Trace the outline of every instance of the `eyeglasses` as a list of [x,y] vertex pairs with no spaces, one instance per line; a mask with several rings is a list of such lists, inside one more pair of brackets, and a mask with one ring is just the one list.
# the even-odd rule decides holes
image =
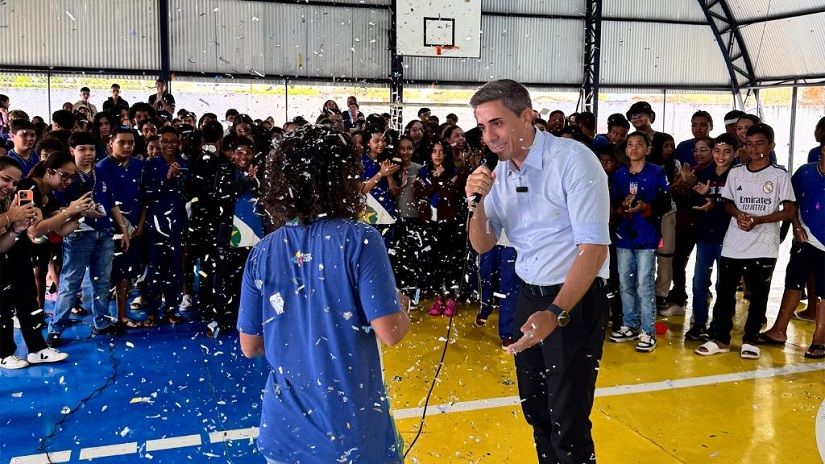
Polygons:
[[52,169],[52,171],[60,177],[61,181],[66,181],[75,179],[77,177],[77,173],[70,173],[58,170],[56,170]]
[[648,115],[645,113],[635,113],[630,115],[630,119],[637,119],[643,117]]

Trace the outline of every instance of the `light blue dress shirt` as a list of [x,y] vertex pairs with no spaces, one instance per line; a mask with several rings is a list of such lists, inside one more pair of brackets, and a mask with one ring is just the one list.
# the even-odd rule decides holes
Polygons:
[[[599,161],[587,147],[573,139],[558,138],[548,133],[536,131],[534,143],[520,169],[516,168],[512,161],[499,163],[495,169],[496,177],[493,188],[484,201],[485,211],[492,229],[498,238],[504,228],[510,241],[517,251],[516,272],[526,283],[544,286],[562,284],[579,252],[578,245],[583,243],[609,245],[610,241],[608,226],[610,206],[607,177]],[[597,274],[603,278],[609,277],[609,263],[607,259]]]

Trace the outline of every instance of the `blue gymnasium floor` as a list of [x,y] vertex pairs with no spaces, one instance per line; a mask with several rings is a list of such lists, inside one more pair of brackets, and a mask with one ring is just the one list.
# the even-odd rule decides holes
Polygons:
[[[15,371],[0,371],[0,463],[59,462],[74,463],[97,457],[107,463],[133,463],[139,461],[174,463],[199,462],[263,463],[250,436],[258,425],[261,390],[265,384],[267,367],[263,358],[249,360],[241,355],[236,335],[228,335],[215,340],[204,337],[204,323],[196,322],[150,329],[135,329],[118,338],[91,336],[91,320],[88,316],[64,331],[62,350],[70,354],[66,362],[33,366]],[[25,347],[17,330],[16,341],[19,347]],[[83,301],[91,301],[88,292]]]

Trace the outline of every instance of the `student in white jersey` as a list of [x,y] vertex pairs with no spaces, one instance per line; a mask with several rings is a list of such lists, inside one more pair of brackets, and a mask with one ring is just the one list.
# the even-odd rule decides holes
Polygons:
[[779,250],[781,221],[793,218],[796,213],[796,200],[791,183],[791,177],[784,168],[771,163],[769,154],[774,147],[774,132],[770,126],[761,123],[748,127],[746,141],[749,159],[748,163],[731,169],[725,187],[722,191],[726,212],[732,217],[722,246],[718,298],[713,310],[714,317],[709,333],[711,340],[698,347],[695,352],[700,355],[706,356],[730,351],[731,335],[736,302],[735,296],[738,279],[742,275],[751,295],[740,354],[744,359],[758,359],[761,353],[757,344],[759,333],[765,314],[772,276]]

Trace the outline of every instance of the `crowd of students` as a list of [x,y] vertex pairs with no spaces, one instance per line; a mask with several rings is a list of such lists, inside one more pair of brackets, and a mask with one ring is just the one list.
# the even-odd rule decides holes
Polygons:
[[[50,124],[10,107],[7,96],[0,99],[0,209],[0,326],[0,367],[10,369],[67,358],[58,348],[71,315],[92,311],[93,333],[102,336],[182,321],[180,313],[198,309],[211,337],[235,327],[242,270],[250,249],[273,227],[257,201],[266,185],[263,168],[273,147],[308,120],[300,116],[277,127],[272,118],[256,120],[231,108],[224,115],[226,128],[212,112],[198,116],[177,106],[164,81],[157,80],[157,91],[144,102],[126,103],[116,83],[100,112],[89,100],[89,88],[81,88],[80,100],[53,113]],[[825,358],[825,311],[819,296],[825,294],[825,251],[824,176],[825,117],[816,128],[817,146],[793,177],[775,162],[773,130],[754,115],[733,111],[725,115],[725,131],[712,138],[713,117],[698,110],[690,120],[693,138],[677,144],[670,135],[652,129],[656,114],[647,102],[636,102],[623,114],[610,115],[605,134],[597,134],[594,114],[551,112],[545,122],[536,112],[535,128],[585,143],[601,161],[610,184],[612,209],[611,284],[613,291],[611,342],[633,341],[641,353],[656,348],[656,316],[683,316],[688,302],[687,266],[690,255],[697,250],[691,290],[692,315],[685,338],[701,342],[695,353],[706,356],[729,350],[738,287],[750,301],[740,353],[743,358],[759,358],[761,344],[784,344],[788,322],[805,290],[809,307],[796,317],[818,320],[807,357]],[[463,195],[466,178],[484,159],[485,148],[476,125],[465,133],[452,113],[442,122],[425,107],[400,133],[391,127],[389,114],[365,116],[352,96],[342,112],[334,100],[325,101],[315,124],[336,127],[361,157],[364,169],[359,181],[368,207],[361,220],[373,224],[382,234],[399,287],[417,303],[422,296],[434,301],[426,310],[430,316],[453,316],[468,297],[481,298],[475,323],[483,327],[495,307],[500,306],[499,333],[504,347],[514,342],[512,314],[519,281],[515,271],[515,252],[503,234],[499,246],[479,257],[466,247],[467,200]],[[771,329],[763,333],[770,282],[781,242],[783,221],[793,228],[794,243],[779,317]],[[18,357],[12,334],[15,314],[29,355]],[[81,301],[81,286],[88,272],[94,301]],[[53,313],[47,318],[44,310],[47,293],[57,294]],[[711,274],[717,265],[714,306]]]

